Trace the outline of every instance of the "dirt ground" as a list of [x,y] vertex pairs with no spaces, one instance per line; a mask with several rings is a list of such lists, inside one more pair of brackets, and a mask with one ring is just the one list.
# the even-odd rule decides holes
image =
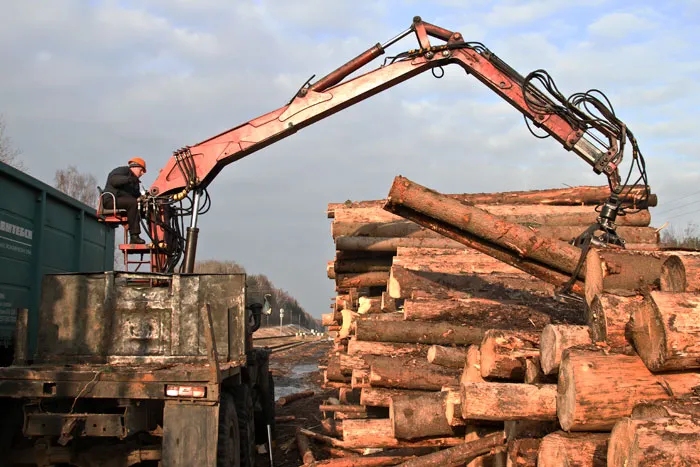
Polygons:
[[[302,391],[311,390],[315,392],[314,397],[298,400],[284,406],[276,406],[276,416],[294,415],[296,420],[287,422],[278,422],[276,428],[276,445],[273,450],[274,467],[296,467],[302,465],[297,449],[295,434],[297,426],[317,431],[321,421],[321,415],[319,407],[323,400],[337,395],[337,390],[321,390],[322,377],[318,368],[320,360],[324,365],[327,358],[328,352],[332,345],[331,341],[318,341],[277,353],[273,353],[271,357],[270,366],[275,382],[275,394],[276,400],[283,396]],[[269,454],[258,454],[256,461],[256,467],[270,467]]]

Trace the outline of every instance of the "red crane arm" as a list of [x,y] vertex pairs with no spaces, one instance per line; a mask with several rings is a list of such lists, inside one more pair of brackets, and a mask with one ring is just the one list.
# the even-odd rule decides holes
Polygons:
[[[568,150],[572,150],[592,166],[596,172],[605,172],[614,184],[617,178],[616,157],[619,152],[617,141],[602,128],[598,130],[609,140],[602,149],[584,137],[585,129],[572,123],[555,112],[533,111],[526,101],[520,76],[500,61],[492,60],[492,55],[480,53],[463,40],[462,35],[415,19],[410,29],[383,45],[378,44],[310,86],[301,89],[289,104],[195,145],[176,151],[160,173],[151,188],[151,195],[172,195],[178,200],[193,189],[206,187],[225,166],[290,135],[303,128],[425,71],[453,63],[458,64],[522,113],[538,127],[542,128]],[[344,78],[384,53],[384,48],[413,32],[417,37],[420,48],[397,57],[393,62],[343,82]],[[542,102],[553,103],[533,87],[527,91]],[[428,35],[446,42],[442,45],[430,46]]]

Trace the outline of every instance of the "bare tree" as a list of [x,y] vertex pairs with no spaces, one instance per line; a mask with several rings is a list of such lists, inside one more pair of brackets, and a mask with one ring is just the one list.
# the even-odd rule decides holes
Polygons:
[[196,262],[195,267],[195,273],[204,274],[237,274],[246,272],[244,267],[234,261],[205,260]]
[[96,178],[91,174],[80,173],[76,166],[71,165],[66,169],[60,169],[55,172],[55,187],[59,190],[76,199],[90,206],[96,206],[98,198],[97,185]]
[[18,149],[13,147],[12,141],[6,133],[6,124],[2,116],[0,114],[0,161],[12,166],[20,170],[26,170],[25,166],[19,157],[22,152]]

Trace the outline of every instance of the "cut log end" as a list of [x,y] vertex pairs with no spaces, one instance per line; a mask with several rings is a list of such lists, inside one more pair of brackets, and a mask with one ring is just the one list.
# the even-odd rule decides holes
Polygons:
[[660,281],[660,287],[662,291],[679,293],[680,292],[685,292],[687,287],[685,269],[681,258],[677,256],[671,256],[663,263]]

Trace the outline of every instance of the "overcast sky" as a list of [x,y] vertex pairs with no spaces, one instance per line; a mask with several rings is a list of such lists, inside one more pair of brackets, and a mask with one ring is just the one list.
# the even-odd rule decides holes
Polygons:
[[[480,42],[524,75],[537,68],[549,70],[564,95],[596,88],[606,92],[620,118],[634,131],[646,158],[651,185],[660,205],[652,210],[652,225],[659,227],[667,221],[679,231],[700,216],[700,156],[697,133],[700,119],[699,0],[665,1],[546,0],[527,2],[471,0],[391,1],[293,0],[0,0],[0,113],[31,174],[51,184],[55,170],[72,164],[104,181],[106,173],[135,155],[146,158],[149,170],[144,179],[148,187],[175,149],[194,144],[284,105],[312,74],[321,77],[376,43],[385,41],[407,28],[416,14],[429,22],[463,34],[465,40]],[[243,264],[250,273],[264,273],[298,299],[308,312],[319,318],[335,292],[324,265],[335,255],[325,208],[328,202],[384,198],[398,173],[441,192],[480,192],[555,188],[567,185],[606,184],[584,162],[552,141],[532,138],[519,113],[455,65],[441,81],[426,73],[363,102],[227,167],[210,187],[214,207],[201,220],[199,258],[231,259]],[[411,36],[386,51],[388,56],[416,47],[417,43]]]

